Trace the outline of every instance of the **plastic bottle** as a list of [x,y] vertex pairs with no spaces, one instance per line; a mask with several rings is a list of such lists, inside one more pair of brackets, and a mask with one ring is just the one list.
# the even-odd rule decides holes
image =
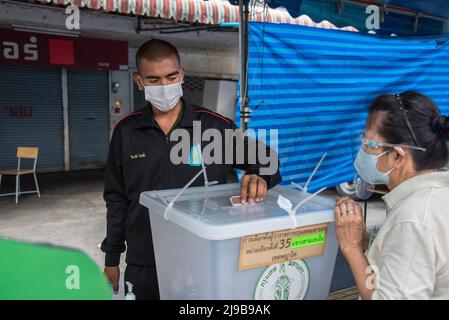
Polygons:
[[181,292],[180,295],[180,299],[185,300],[194,300],[197,298],[198,294],[198,289],[195,287],[194,282],[192,275],[188,275],[185,282],[185,286],[183,287]]
[[136,300],[136,297],[132,291],[133,287],[133,285],[129,282],[127,280],[126,284],[128,288],[128,292],[125,297],[125,300]]

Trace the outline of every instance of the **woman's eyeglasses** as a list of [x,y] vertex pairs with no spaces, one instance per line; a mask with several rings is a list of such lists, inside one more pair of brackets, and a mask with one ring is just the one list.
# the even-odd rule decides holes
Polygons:
[[375,149],[381,147],[387,147],[391,148],[396,147],[401,147],[403,148],[417,150],[425,152],[427,150],[426,149],[421,147],[413,146],[402,144],[393,144],[382,142],[375,141],[371,140],[367,140],[366,138],[362,136],[361,139],[361,143],[367,147]]

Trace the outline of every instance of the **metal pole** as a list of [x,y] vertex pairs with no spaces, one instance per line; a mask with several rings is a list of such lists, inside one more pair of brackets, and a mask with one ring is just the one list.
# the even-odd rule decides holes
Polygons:
[[247,89],[248,87],[247,63],[248,59],[248,17],[249,13],[248,10],[248,6],[244,4],[244,0],[239,0],[239,13],[240,17],[239,40],[239,45],[240,67],[241,68],[240,73],[240,123],[241,129],[246,130],[249,121],[250,115],[250,111],[248,105]]
[[68,74],[66,68],[61,68],[62,76],[62,95],[63,117],[63,126],[64,148],[64,171],[70,171],[70,143],[69,130],[68,99]]

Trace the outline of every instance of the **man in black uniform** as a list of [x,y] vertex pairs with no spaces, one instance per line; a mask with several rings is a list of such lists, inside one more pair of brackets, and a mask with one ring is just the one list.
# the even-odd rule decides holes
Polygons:
[[[139,72],[133,77],[140,90],[145,90],[145,99],[150,102],[139,111],[132,113],[116,124],[110,144],[105,181],[104,197],[107,208],[107,233],[100,249],[106,253],[104,273],[113,285],[114,292],[118,293],[120,255],[126,250],[126,260],[125,281],[131,282],[137,299],[159,299],[159,294],[153,245],[148,210],[139,204],[139,197],[142,191],[177,188],[183,187],[201,170],[201,166],[196,166],[188,163],[174,164],[170,157],[170,152],[175,143],[169,138],[174,129],[184,129],[192,133],[195,120],[200,122],[202,131],[213,128],[218,130],[224,136],[225,129],[236,129],[235,125],[231,120],[204,108],[190,105],[182,96],[182,85],[184,74],[177,49],[166,41],[153,39],[143,44],[136,53],[136,64]],[[282,181],[278,171],[272,175],[260,175],[259,170],[262,166],[257,164],[211,164],[206,167],[209,181],[227,182],[229,173],[236,168],[245,170],[241,185],[241,202],[258,202],[263,200],[267,190]],[[204,180],[201,175],[192,186],[204,185]]]

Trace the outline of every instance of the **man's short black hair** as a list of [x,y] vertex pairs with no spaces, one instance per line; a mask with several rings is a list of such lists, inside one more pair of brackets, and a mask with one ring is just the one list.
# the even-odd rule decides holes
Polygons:
[[166,41],[158,39],[152,39],[147,41],[140,46],[136,53],[136,66],[138,70],[141,59],[153,61],[161,61],[164,59],[173,55],[177,58],[179,65],[180,63],[180,57],[177,48],[170,43]]

